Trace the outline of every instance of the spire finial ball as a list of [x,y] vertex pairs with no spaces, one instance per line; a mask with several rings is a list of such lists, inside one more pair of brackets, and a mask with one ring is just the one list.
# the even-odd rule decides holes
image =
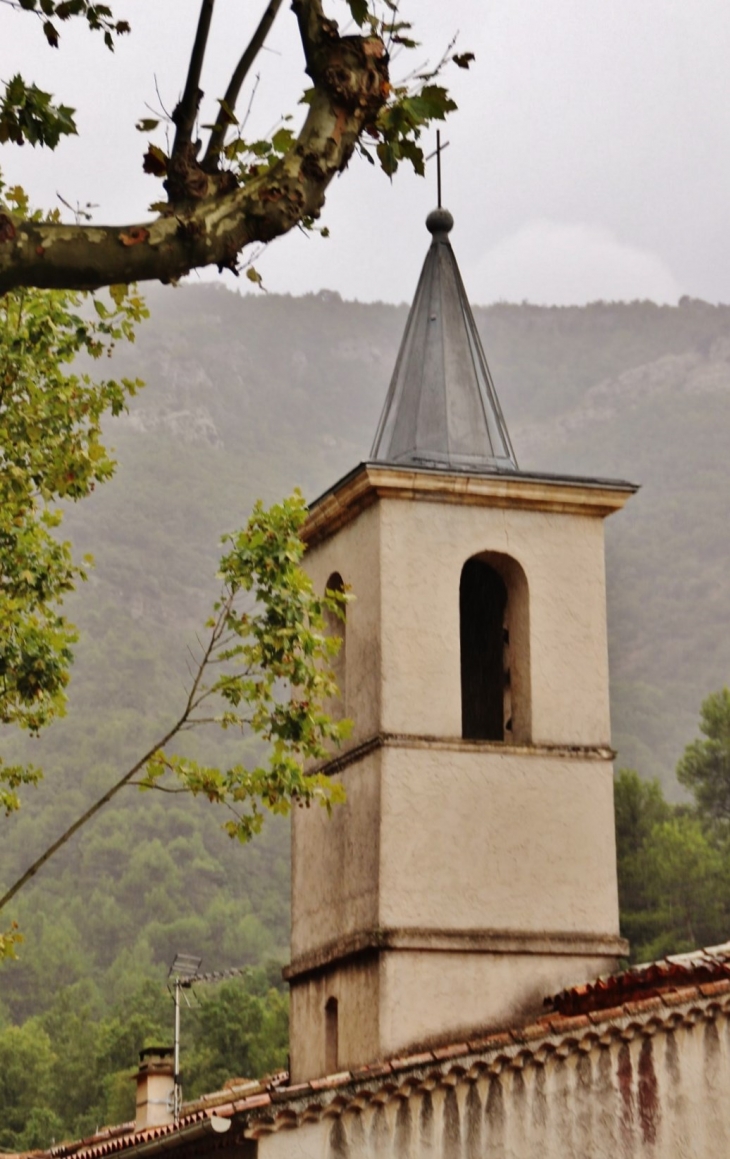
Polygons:
[[433,235],[437,233],[449,233],[454,225],[454,220],[452,215],[446,208],[438,207],[430,212],[426,220],[426,225],[429,232]]

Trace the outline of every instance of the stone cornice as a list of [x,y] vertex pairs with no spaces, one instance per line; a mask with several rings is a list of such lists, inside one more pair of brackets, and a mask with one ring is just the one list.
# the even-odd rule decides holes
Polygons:
[[364,462],[313,503],[302,533],[306,542],[312,546],[328,538],[377,501],[385,498],[538,511],[556,514],[580,515],[603,518],[621,509],[637,489],[636,485],[622,481],[583,479],[524,473],[464,474],[432,469],[407,468]]
[[358,931],[296,957],[283,971],[283,977],[290,982],[321,971],[335,964],[388,951],[437,953],[442,952],[575,956],[619,959],[628,955],[629,943],[616,934],[599,934],[594,932],[532,931],[493,929],[467,929],[463,930],[419,928],[381,928]]
[[401,733],[378,732],[313,767],[307,771],[334,775],[357,763],[374,751],[384,748],[400,748],[469,753],[482,753],[486,755],[509,756],[609,762],[615,760],[616,752],[608,745],[587,746],[551,745],[517,745],[494,741],[468,740],[457,737],[440,737]]

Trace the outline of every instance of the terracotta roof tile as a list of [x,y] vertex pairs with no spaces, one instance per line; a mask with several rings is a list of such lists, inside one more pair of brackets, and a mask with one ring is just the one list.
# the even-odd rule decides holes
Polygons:
[[660,996],[653,996],[646,998],[641,998],[624,1004],[624,1008],[627,1014],[632,1015],[638,1015],[642,1016],[648,1013],[661,1010],[664,1005]]
[[551,1032],[550,1019],[542,1019],[537,1022],[524,1027],[512,1030],[510,1034],[512,1041],[518,1044],[524,1044],[544,1037]]
[[434,1060],[434,1055],[430,1052],[424,1052],[390,1060],[390,1065],[393,1071],[424,1065]]
[[465,1042],[435,1049],[433,1052],[434,1059],[438,1061],[443,1061],[463,1055],[467,1054],[469,1050],[468,1044]]
[[692,986],[687,986],[663,992],[661,997],[664,1005],[670,1007],[684,1004],[700,997],[700,991],[698,987]]
[[585,1015],[581,1015],[570,1017],[560,1015],[556,1015],[548,1018],[547,1020],[551,1029],[556,1033],[565,1034],[585,1029],[591,1025],[589,1018]]
[[311,1088],[309,1083],[305,1082],[303,1083],[295,1084],[289,1087],[282,1088],[272,1092],[272,1102],[289,1101],[292,1099],[309,1092]]
[[625,1010],[623,1006],[618,1006],[589,1012],[588,1017],[591,1023],[597,1024],[615,1020],[625,1017]]
[[663,996],[665,992],[690,985],[699,986],[730,979],[730,942],[681,955],[673,955],[661,960],[633,967],[619,974],[599,979],[593,983],[574,987],[564,991],[550,1000],[550,1004],[556,1012],[566,1015],[586,1013],[646,998]]
[[318,1079],[312,1080],[309,1084],[311,1090],[315,1091],[335,1088],[343,1085],[351,1080],[351,1073],[349,1072],[341,1072],[329,1075]]
[[730,992],[730,979],[724,979],[713,982],[700,984],[699,989],[703,996],[708,997],[718,996]]
[[507,1032],[495,1032],[469,1042],[469,1047],[473,1052],[496,1049],[513,1045],[513,1039],[511,1033]]
[[390,1074],[392,1070],[391,1064],[387,1062],[379,1062],[368,1065],[358,1068],[352,1072],[352,1077],[360,1079],[371,1078],[375,1078]]

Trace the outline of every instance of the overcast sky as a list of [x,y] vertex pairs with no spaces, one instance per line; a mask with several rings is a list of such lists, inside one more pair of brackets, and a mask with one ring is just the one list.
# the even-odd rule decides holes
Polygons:
[[[556,304],[639,297],[674,303],[681,294],[730,302],[730,4],[723,0],[402,0],[402,14],[413,20],[422,49],[393,61],[393,76],[438,55],[458,30],[460,49],[478,57],[469,73],[450,68],[447,77],[460,108],[444,130],[451,145],[444,156],[444,201],[457,219],[452,239],[472,302],[503,300]],[[64,25],[61,50],[48,49],[34,18],[0,5],[0,77],[18,70],[77,109],[81,137],[62,144],[55,153],[3,147],[0,157],[6,180],[24,183],[38,204],[51,206],[58,190],[69,202],[96,202],[95,220],[114,223],[144,218],[147,205],[162,194],[158,182],[140,172],[145,140],[133,127],[157,102],[155,79],[168,110],[178,98],[197,18],[198,0],[115,0],[115,14],[130,19],[134,30],[111,56],[94,35]],[[349,299],[401,301],[411,299],[428,239],[422,222],[435,201],[435,179],[398,174],[393,184],[361,160],[331,186],[323,221],[332,231],[329,240],[292,234],[272,244],[257,264],[270,291],[297,293],[333,288]],[[296,102],[304,81],[294,18],[284,5],[258,67],[261,74],[249,128],[265,133],[283,113],[303,114]],[[264,5],[264,0],[219,0],[204,80],[206,119]],[[345,13],[343,0],[329,0],[331,14]]]

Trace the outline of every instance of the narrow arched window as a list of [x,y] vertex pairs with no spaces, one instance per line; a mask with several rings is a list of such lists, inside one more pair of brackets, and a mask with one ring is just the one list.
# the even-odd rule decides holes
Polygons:
[[[341,641],[338,653],[331,659],[331,665],[337,684],[339,692],[339,701],[337,705],[331,705],[330,714],[336,718],[342,718],[346,711],[346,642],[347,625],[346,612],[346,605],[343,605],[343,613],[342,617],[331,611],[327,610],[325,616],[328,636],[338,637]],[[326,583],[326,592],[345,593],[346,587],[343,578],[339,572],[333,572]]]
[[335,1074],[338,1070],[339,1043],[338,1012],[338,1000],[330,996],[325,1005],[325,1069],[327,1074]]
[[460,625],[462,716],[462,734],[465,739],[501,741],[505,740],[505,705],[508,683],[505,665],[507,587],[501,575],[483,559],[472,558],[463,566],[460,584]]

